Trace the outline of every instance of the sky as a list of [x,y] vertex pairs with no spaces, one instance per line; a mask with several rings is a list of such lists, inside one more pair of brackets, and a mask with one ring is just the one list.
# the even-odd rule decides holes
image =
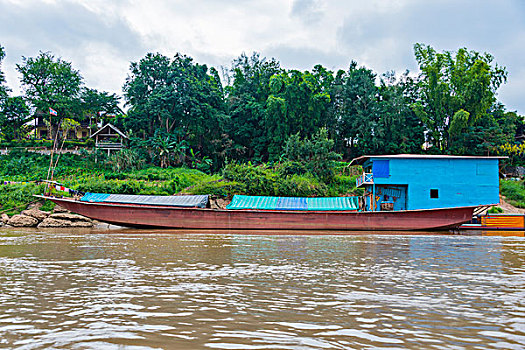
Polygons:
[[20,93],[19,76],[15,67],[22,62],[22,57],[36,57],[40,51],[47,52],[72,63],[74,68],[80,71],[87,87],[122,95],[122,88],[129,71],[130,62],[137,62],[149,52],[157,52],[170,57],[179,52],[192,57],[196,62],[221,69],[230,67],[233,60],[243,53],[259,52],[262,57],[277,59],[285,69],[311,70],[318,63],[332,70],[347,69],[352,59],[381,75],[389,70],[401,73],[408,69],[416,75],[418,71],[413,52],[414,43],[427,43],[439,51],[455,51],[459,48],[491,53],[499,65],[506,67],[509,81],[498,90],[498,99],[510,110],[525,115],[525,0],[207,0],[0,0],[0,45],[4,47],[7,55],[1,67],[14,94]]

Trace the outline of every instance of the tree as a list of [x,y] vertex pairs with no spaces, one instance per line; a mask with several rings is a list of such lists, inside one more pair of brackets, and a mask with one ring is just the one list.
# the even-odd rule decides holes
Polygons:
[[505,107],[502,103],[496,102],[492,107],[489,114],[491,115],[494,122],[498,126],[502,133],[501,138],[502,144],[514,141],[516,136],[523,133],[523,129],[524,117],[519,115],[515,112],[507,111]]
[[348,155],[353,156],[371,152],[374,148],[374,130],[379,119],[380,111],[380,107],[378,101],[378,88],[375,84],[376,75],[373,71],[364,67],[357,68],[357,63],[353,61],[350,65],[348,72],[340,71],[338,72],[332,88],[333,104],[333,112],[337,121],[336,130],[340,144],[338,149],[345,150]]
[[462,48],[455,52],[445,51],[441,53],[436,52],[431,46],[420,44],[414,44],[415,56],[421,71],[418,84],[420,100],[413,106],[415,111],[424,123],[428,131],[428,138],[432,145],[445,152],[449,149],[448,138],[449,126],[458,111],[463,110],[468,113],[468,127],[475,127],[477,123],[485,123],[481,119],[487,118],[491,109],[496,101],[496,92],[500,85],[506,82],[507,74],[506,69],[493,62],[493,56],[487,53],[482,54]]
[[82,114],[96,121],[100,120],[104,122],[108,122],[109,117],[124,113],[119,106],[120,97],[115,94],[110,94],[104,91],[101,92],[95,89],[87,88],[83,88],[80,97]]
[[30,119],[29,116],[29,109],[22,97],[19,96],[15,97],[6,97],[0,105],[0,130],[3,137],[7,140],[18,139],[26,135],[29,130],[26,124]]
[[374,126],[372,148],[369,152],[373,154],[421,153],[424,140],[424,127],[421,121],[410,107],[414,100],[412,94],[414,83],[407,70],[398,81],[395,76],[394,72],[386,73],[381,79],[379,89],[379,115],[377,121]]
[[[7,97],[9,89],[8,88],[5,84],[6,82],[5,76],[2,70],[0,69],[0,103]],[[4,49],[0,44],[0,68],[3,60],[4,59],[6,54],[5,53]]]
[[[173,108],[167,99],[161,99],[162,95],[168,95],[164,91],[168,90],[168,76],[170,61],[168,57],[158,54],[147,53],[146,57],[137,62],[133,62],[130,67],[131,75],[127,78],[123,89],[125,94],[126,104],[132,107],[128,111],[128,118],[125,124],[136,133],[141,132],[146,136],[152,136],[155,130],[162,121],[162,114],[168,114]],[[161,102],[157,105],[155,102]]]
[[270,80],[273,76],[283,72],[278,61],[271,59],[261,58],[258,53],[254,53],[249,57],[243,54],[232,62],[232,66],[227,77],[228,85],[225,89],[229,117],[226,124],[226,132],[232,140],[234,144],[231,148],[230,156],[237,158],[251,159],[259,161],[268,160],[268,146],[269,142],[266,130],[265,112],[270,92]]
[[270,94],[267,100],[266,113],[266,126],[269,144],[268,149],[270,159],[277,159],[284,144],[291,134],[299,133],[303,137],[310,137],[322,127],[326,127],[330,118],[330,86],[333,80],[333,74],[320,65],[316,65],[312,72],[307,71],[303,72],[293,70],[272,76],[270,80]]
[[[17,64],[17,69],[21,75],[21,82],[25,92],[25,97],[34,109],[43,112],[49,121],[53,137],[55,136],[59,126],[64,118],[73,118],[79,115],[80,109],[80,102],[79,97],[83,83],[83,79],[79,72],[73,68],[71,63],[55,57],[49,52],[41,53],[35,58],[29,58],[23,57],[23,64]],[[50,107],[58,113],[55,116],[48,113]]]
[[124,88],[126,102],[130,107],[124,124],[136,133],[141,133],[148,138],[153,136],[156,129],[161,129],[167,134],[173,135],[179,142],[185,140],[194,148],[207,154],[212,153],[210,149],[213,139],[220,137],[224,112],[223,96],[217,71],[206,66],[194,63],[192,58],[178,53],[172,60],[160,54],[149,53],[138,62],[131,63],[131,75],[127,78]]
[[[1,68],[0,71],[0,131],[3,137],[8,140],[12,140],[24,136],[29,131],[26,125],[25,125],[29,119],[29,110],[23,98],[21,97],[11,97],[7,94],[10,90],[6,85],[6,80]],[[4,48],[0,45],[0,67],[5,55]]]
[[329,181],[334,177],[335,165],[334,161],[341,159],[341,155],[334,151],[334,141],[330,139],[326,128],[320,128],[319,131],[310,137],[301,138],[298,133],[290,136],[287,140],[283,148],[283,158],[291,162],[298,162],[305,165],[306,169],[312,174],[325,181]]
[[153,149],[154,153],[154,159],[158,159],[160,164],[160,168],[165,168],[171,165],[171,159],[177,145],[177,140],[171,135],[167,133],[163,130],[158,129],[155,133],[153,137],[149,139],[150,144]]
[[259,53],[254,52],[250,57],[243,53],[236,59],[232,62],[232,66],[227,77],[228,85],[225,90],[227,97],[246,95],[252,97],[256,102],[265,103],[270,93],[270,88],[269,81],[272,76],[283,72],[279,62],[273,58],[271,59],[261,58]]
[[489,155],[493,153],[503,145],[508,144],[514,144],[517,127],[523,119],[514,112],[507,112],[502,104],[497,103],[490,109],[485,117],[480,119],[473,125],[468,125],[468,112],[461,110],[454,115],[449,128],[450,143],[449,152],[452,154],[465,155],[463,154],[478,155]]

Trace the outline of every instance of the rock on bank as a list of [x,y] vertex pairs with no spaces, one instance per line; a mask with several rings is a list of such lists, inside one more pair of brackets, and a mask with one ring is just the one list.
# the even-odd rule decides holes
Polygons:
[[17,215],[13,215],[11,218],[5,214],[2,214],[1,221],[4,224],[15,227],[37,227],[41,228],[74,227],[82,227],[86,228],[93,227],[93,221],[86,217],[76,214],[71,213],[65,209],[57,205],[53,211],[54,212],[49,212],[40,210],[41,204],[39,204],[28,208]]

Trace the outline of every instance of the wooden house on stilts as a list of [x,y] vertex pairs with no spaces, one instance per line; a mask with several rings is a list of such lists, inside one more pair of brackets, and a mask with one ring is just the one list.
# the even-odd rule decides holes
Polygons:
[[90,136],[95,140],[95,148],[98,149],[107,150],[108,157],[112,151],[118,151],[126,147],[126,140],[128,140],[128,137],[116,127],[108,122],[102,127]]

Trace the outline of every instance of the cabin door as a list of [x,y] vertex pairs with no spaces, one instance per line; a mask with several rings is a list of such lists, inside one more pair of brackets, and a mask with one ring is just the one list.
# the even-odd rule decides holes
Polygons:
[[394,210],[394,211],[403,210],[407,210],[407,185],[390,185],[386,186],[376,186],[376,198],[377,208],[385,211],[389,211]]

